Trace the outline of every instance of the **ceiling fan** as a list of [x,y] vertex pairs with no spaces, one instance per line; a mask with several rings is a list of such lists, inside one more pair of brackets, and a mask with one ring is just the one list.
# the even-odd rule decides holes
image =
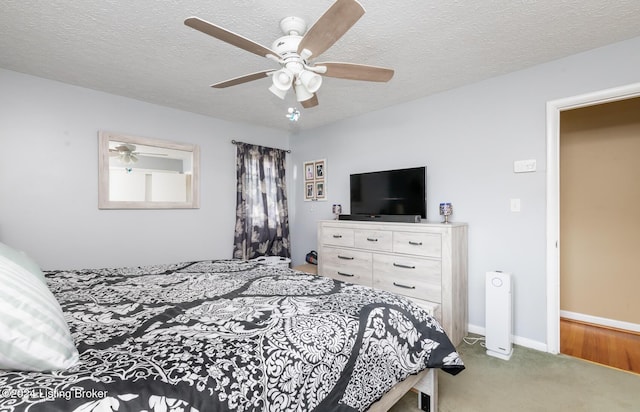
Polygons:
[[165,153],[160,153],[142,152],[136,151],[136,146],[132,144],[124,144],[124,143],[109,149],[109,154],[112,158],[117,156],[119,161],[123,163],[134,163],[138,161],[138,155],[155,156],[169,156]]
[[367,65],[338,62],[326,62],[316,63],[311,61],[323,53],[339,39],[364,15],[365,10],[357,0],[337,0],[305,33],[306,25],[303,19],[296,17],[287,17],[280,21],[280,27],[285,35],[274,41],[271,49],[221,27],[196,17],[190,17],[185,20],[185,25],[252,53],[268,58],[280,64],[280,69],[270,69],[237,77],[213,84],[213,88],[224,88],[272,76],[272,84],[268,89],[283,100],[289,89],[293,89],[297,99],[305,109],[318,105],[317,93],[322,83],[322,76],[354,80],[381,82],[388,82],[394,74],[393,69]]

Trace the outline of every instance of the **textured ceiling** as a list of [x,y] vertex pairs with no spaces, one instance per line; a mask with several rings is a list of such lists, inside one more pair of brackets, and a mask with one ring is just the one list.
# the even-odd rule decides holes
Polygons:
[[279,22],[283,17],[296,16],[306,19],[308,27],[332,4],[333,0],[240,1],[202,0],[47,0],[1,0],[0,5],[0,67],[41,77],[228,120],[245,122],[294,131],[310,128],[421,97],[640,35],[640,0],[549,0],[385,1],[361,0],[367,13],[318,60],[357,63],[395,68],[395,76],[388,84],[325,78],[318,95],[320,106],[303,110],[299,123],[289,122],[285,116],[288,106],[300,107],[290,94],[284,102],[269,92],[270,79],[266,78],[226,89],[211,89],[210,84],[249,73],[279,67],[275,62],[236,48],[184,25],[184,18],[195,16],[219,25],[268,47],[280,36]]

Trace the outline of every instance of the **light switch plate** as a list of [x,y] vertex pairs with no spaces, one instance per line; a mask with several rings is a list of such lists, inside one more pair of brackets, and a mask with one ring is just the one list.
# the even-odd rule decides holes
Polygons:
[[514,172],[517,173],[522,173],[535,172],[536,170],[536,160],[534,159],[530,159],[526,160],[522,160],[514,161]]

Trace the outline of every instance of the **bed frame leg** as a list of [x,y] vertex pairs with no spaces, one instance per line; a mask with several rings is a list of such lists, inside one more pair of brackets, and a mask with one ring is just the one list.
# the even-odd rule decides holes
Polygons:
[[430,412],[437,412],[438,408],[437,407],[438,388],[437,381],[437,369],[430,369],[428,373],[419,381],[415,384],[414,388],[418,390],[418,408],[423,411]]

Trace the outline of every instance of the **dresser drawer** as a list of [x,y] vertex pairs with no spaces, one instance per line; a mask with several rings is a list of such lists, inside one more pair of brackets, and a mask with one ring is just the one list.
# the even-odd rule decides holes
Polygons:
[[354,230],[354,241],[355,247],[375,251],[392,251],[392,237],[393,232],[389,231],[365,230]]
[[329,245],[350,247],[354,247],[354,230],[350,228],[329,227],[325,227],[322,231],[321,238],[320,240],[323,245]]
[[436,233],[402,232],[397,230],[393,235],[393,252],[396,253],[410,254],[420,256],[433,257],[440,258],[442,255],[442,248],[441,235]]
[[372,286],[372,257],[371,253],[356,251],[347,249],[333,248],[322,248],[323,270],[322,275],[330,277],[335,279],[367,286]]
[[437,303],[441,303],[441,262],[437,260],[420,259],[416,259],[380,254],[375,254],[373,257],[374,287],[386,290],[400,294]]

